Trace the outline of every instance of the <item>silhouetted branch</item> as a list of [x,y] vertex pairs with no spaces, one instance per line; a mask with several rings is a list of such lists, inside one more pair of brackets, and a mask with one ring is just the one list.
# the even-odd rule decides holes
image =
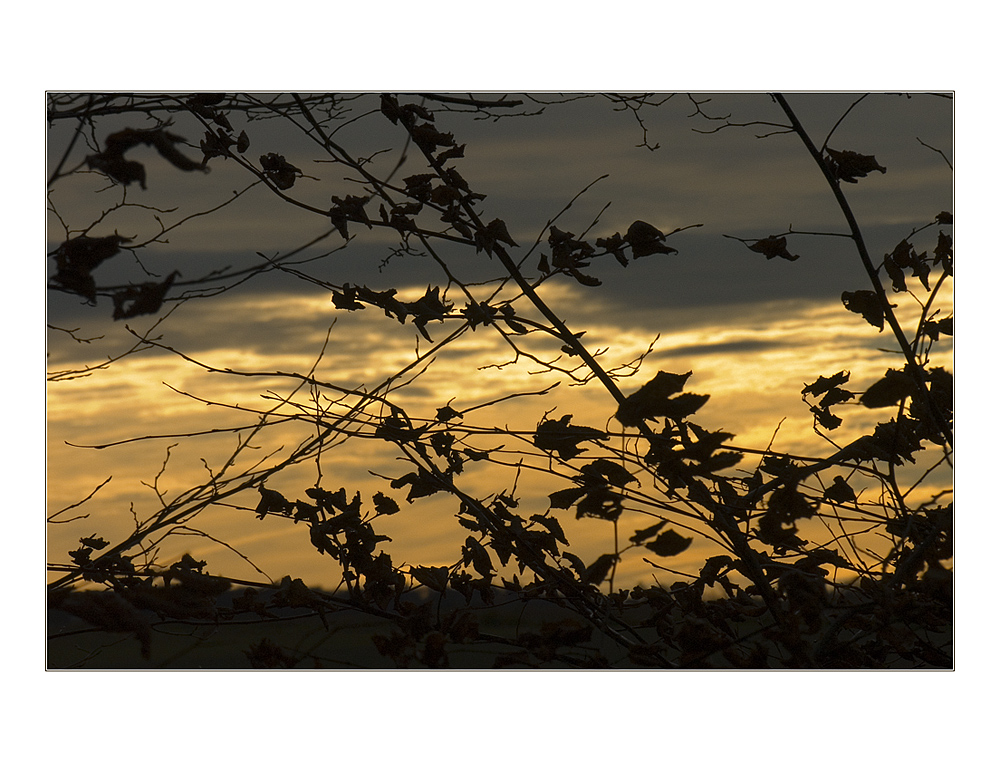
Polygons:
[[936,420],[941,434],[950,445],[952,441],[951,427],[947,423],[933,398],[930,396],[922,370],[888,300],[877,271],[868,252],[860,227],[838,181],[783,96],[775,93],[773,97],[789,118],[794,129],[825,176],[847,222],[860,257],[872,285],[882,313],[907,361],[906,372],[912,376],[924,403]]
[[926,143],[917,137],[917,141],[922,145],[939,154],[946,163],[950,169],[954,169],[952,163],[942,151]]

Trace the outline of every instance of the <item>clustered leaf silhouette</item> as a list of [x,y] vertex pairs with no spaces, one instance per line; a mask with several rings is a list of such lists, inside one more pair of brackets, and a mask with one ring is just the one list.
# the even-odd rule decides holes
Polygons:
[[[73,615],[77,626],[50,633],[49,647],[84,633],[110,633],[156,667],[160,638],[181,626],[193,642],[209,633],[253,633],[242,653],[245,667],[724,668],[951,668],[953,515],[949,489],[918,503],[911,493],[932,471],[952,468],[953,376],[934,352],[939,341],[952,335],[952,316],[934,302],[953,273],[952,212],[928,209],[927,219],[879,261],[869,250],[844,188],[889,171],[875,156],[813,141],[784,95],[766,95],[781,121],[764,123],[800,139],[841,212],[869,288],[843,292],[844,321],[863,321],[895,342],[894,364],[870,388],[853,389],[847,367],[800,381],[822,448],[811,454],[749,450],[733,445],[734,433],[706,429],[696,421],[709,396],[697,392],[697,376],[649,367],[648,355],[613,369],[546,301],[541,284],[557,279],[582,292],[603,285],[587,268],[600,258],[624,268],[651,256],[683,257],[666,232],[641,219],[603,239],[549,225],[529,251],[461,173],[462,158],[476,150],[436,124],[442,111],[495,120],[559,106],[558,98],[424,94],[167,94],[49,94],[48,122],[75,124],[75,132],[49,178],[51,213],[61,222],[53,193],[65,179],[81,172],[102,175],[125,205],[175,171],[209,179],[218,163],[240,167],[251,183],[327,222],[346,246],[379,228],[399,237],[393,256],[424,256],[440,266],[440,279],[415,300],[359,283],[328,283],[295,267],[300,246],[236,270],[122,283],[101,281],[102,264],[162,242],[171,225],[146,241],[125,230],[101,236],[65,225],[65,240],[50,252],[48,289],[81,298],[112,321],[155,315],[154,328],[134,334],[133,352],[152,348],[216,374],[284,378],[298,385],[277,407],[249,412],[228,465],[134,519],[134,529],[117,537],[93,526],[74,549],[51,549],[48,607]],[[211,367],[159,338],[166,320],[191,299],[215,296],[280,271],[329,294],[332,312],[374,311],[419,333],[417,357],[371,388],[340,386],[315,374]],[[471,426],[459,400],[442,400],[434,418],[413,417],[395,393],[418,379],[429,357],[485,332],[521,364],[606,391],[608,427],[581,425],[581,412],[540,408],[534,432]],[[192,555],[161,565],[155,550],[196,515],[248,511],[264,525],[303,524],[310,550],[330,559],[332,585],[319,590],[290,575],[273,582],[226,578]],[[383,521],[431,496],[446,496],[466,537],[447,566],[416,565],[390,554]],[[306,172],[275,152],[254,154],[255,127],[281,118],[355,181],[358,195],[334,195],[323,209],[294,196]],[[326,455],[334,445],[375,439],[407,464],[372,493],[323,475],[295,490],[275,485],[278,473]],[[336,124],[360,116],[387,121],[406,141],[408,172],[375,173],[373,163],[338,142]],[[690,549],[695,533],[718,546],[695,574],[619,590],[614,575],[624,556],[643,555],[657,568]],[[584,517],[614,524],[636,511],[650,520],[611,551],[589,558],[575,553],[564,529]],[[290,622],[314,621],[334,633],[340,621],[375,623],[364,660],[281,628]],[[304,424],[313,432],[277,459],[234,467],[264,429]],[[799,261],[790,232],[774,231],[758,239],[739,239],[762,268]],[[593,95],[640,118],[670,97],[687,98],[700,118],[712,119],[692,96]],[[870,433],[830,450],[831,437],[846,416],[863,409],[883,413]],[[542,503],[502,487],[511,473],[528,469],[547,475],[554,487]],[[461,280],[448,265],[453,250],[482,259],[490,289]],[[910,292],[923,306],[918,326],[907,335],[886,292]],[[495,468],[497,489],[483,495],[463,477],[470,463]],[[50,383],[68,383],[127,359],[127,353],[95,368],[50,370]],[[524,341],[547,336],[559,359],[543,360]],[[85,519],[70,514],[98,491],[48,516],[52,523]],[[858,540],[876,535],[884,541],[877,557]],[[75,661],[49,667],[88,666],[86,652]],[[824,537],[805,529],[820,522],[830,530]],[[164,162],[134,148],[152,146]],[[533,614],[516,621],[529,602]]]

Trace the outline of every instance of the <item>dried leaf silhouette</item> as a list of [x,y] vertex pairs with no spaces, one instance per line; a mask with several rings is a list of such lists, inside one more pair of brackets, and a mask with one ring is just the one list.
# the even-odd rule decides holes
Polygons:
[[618,556],[614,554],[602,554],[587,568],[581,579],[586,583],[596,585],[602,583],[618,559]]
[[589,287],[597,287],[603,284],[598,278],[581,272],[575,268],[569,268],[568,270],[569,274],[573,277],[582,285]]
[[685,443],[682,450],[683,457],[697,461],[707,461],[715,455],[716,451],[725,442],[733,438],[733,434],[720,430],[710,432],[693,423],[688,423],[689,429],[691,433],[697,436],[697,441]]
[[[581,469],[581,476],[586,484],[599,484],[603,486],[608,485],[618,487],[623,487],[630,483],[634,483],[638,481],[628,470],[618,463],[602,458],[600,458],[584,465]],[[605,435],[600,439],[608,439]]]
[[100,550],[108,546],[110,543],[102,537],[99,537],[93,534],[86,538],[80,538],[81,545],[92,549]]
[[625,242],[621,234],[616,232],[614,235],[608,238],[600,238],[596,239],[596,245],[604,249],[606,253],[611,253],[623,267],[627,267],[629,261],[623,250]]
[[380,97],[380,110],[393,124],[397,124],[400,119],[404,117],[404,113],[400,107],[396,98],[392,95],[383,93]]
[[409,303],[403,303],[413,318],[413,323],[428,342],[432,340],[425,327],[430,320],[443,321],[444,317],[452,310],[453,304],[441,300],[439,287],[432,287],[428,286],[427,291],[417,302]]
[[941,264],[944,272],[950,276],[953,275],[953,260],[952,237],[939,231],[938,243],[934,251],[935,257],[933,261],[933,265]]
[[816,396],[823,394],[847,382],[850,377],[850,372],[845,370],[829,377],[821,376],[814,382],[805,386],[802,390],[802,395],[810,394]]
[[629,542],[633,544],[640,544],[651,537],[655,535],[666,525],[667,521],[664,519],[642,530],[638,530],[629,538]]
[[455,146],[454,136],[450,133],[442,133],[432,124],[418,124],[409,129],[415,143],[426,151],[431,152],[438,147],[451,146]]
[[439,165],[449,160],[459,158],[463,158],[464,156],[465,144],[455,146],[437,155],[436,161]]
[[283,155],[272,153],[261,155],[260,162],[264,177],[280,190],[290,189],[294,184],[297,178],[301,174],[301,170],[287,162]]
[[610,521],[614,521],[621,515],[623,508],[624,495],[617,489],[613,489],[606,485],[589,485],[578,488],[556,492],[550,495],[551,507],[564,509],[576,504],[577,509],[576,514],[577,519],[589,517]]
[[826,408],[819,406],[811,406],[810,411],[814,414],[816,422],[820,425],[829,430],[833,430],[839,427],[842,423],[842,419],[832,413]]
[[911,274],[919,279],[926,289],[929,290],[929,284],[928,277],[930,273],[930,267],[926,261],[926,254],[918,255],[910,242],[904,239],[893,251],[885,255],[883,265],[892,282],[893,290],[897,292],[907,291],[906,276],[903,270],[907,268],[911,269]]
[[890,407],[896,405],[902,400],[911,395],[916,391],[915,383],[909,375],[901,371],[889,369],[884,376],[861,395],[860,401],[865,407],[872,408]]
[[780,517],[784,523],[813,516],[816,511],[816,506],[810,503],[799,490],[796,485],[778,487],[772,494],[768,502],[768,512]]
[[928,320],[923,324],[922,332],[933,340],[938,342],[941,334],[949,336],[953,336],[953,317],[949,317],[938,320]]
[[447,585],[449,576],[449,569],[446,567],[433,567],[411,566],[408,573],[418,582],[437,592],[443,592],[447,589]]
[[674,420],[680,420],[696,411],[708,400],[708,395],[683,394],[677,397],[672,396],[682,390],[691,373],[677,374],[659,371],[655,377],[621,403],[615,417],[625,426],[637,426],[640,421],[661,417],[665,417]]
[[658,253],[676,254],[677,250],[662,243],[667,236],[653,225],[637,219],[630,226],[623,240],[629,244],[633,253],[633,259],[652,255]]
[[[229,154],[229,149],[238,143],[224,129],[217,129],[215,133],[210,130],[206,130],[204,138],[200,142],[200,148],[203,154],[203,160],[206,161],[211,158],[218,157],[228,158]],[[241,136],[241,138],[246,137],[245,132]]]
[[810,407],[810,411],[814,414],[816,423],[829,430],[837,429],[843,420],[829,411],[829,406],[851,400],[856,395],[839,387],[851,377],[849,371],[843,371],[831,377],[820,376],[814,383],[805,386],[802,391],[803,399],[808,394],[815,396],[824,395],[818,404]]
[[444,488],[436,477],[424,469],[420,469],[416,472],[409,473],[390,482],[390,486],[397,489],[406,485],[410,485],[410,490],[406,498],[407,502],[412,502],[416,499],[434,494]]
[[549,495],[551,509],[568,509],[578,500],[586,494],[588,490],[584,487],[573,487],[554,492]]
[[796,485],[781,486],[773,492],[769,498],[767,511],[758,521],[758,535],[762,541],[777,548],[797,548],[806,542],[798,537],[795,523],[797,519],[809,518],[815,514],[816,508],[798,490]]
[[924,449],[921,436],[917,428],[918,424],[916,420],[905,417],[898,421],[890,421],[877,424],[871,438],[871,444],[877,454],[877,459],[901,465],[904,460],[915,464],[914,453]]
[[796,475],[798,471],[798,467],[795,462],[791,457],[784,455],[767,455],[762,459],[760,470],[770,475],[786,479],[793,479]]
[[355,514],[359,514],[362,500],[359,492],[357,493],[349,504],[347,498],[346,488],[342,487],[335,492],[328,491],[321,488],[310,488],[306,490],[306,494],[315,499],[319,505],[331,511],[350,512]]
[[749,246],[750,250],[764,254],[767,259],[771,259],[778,257],[793,261],[798,259],[800,255],[794,255],[787,251],[786,237],[777,237],[772,235],[764,239],[757,240],[754,244]]
[[144,166],[140,162],[126,160],[124,156],[127,151],[139,145],[153,146],[160,155],[177,168],[186,171],[198,170],[207,172],[208,168],[204,162],[195,162],[180,152],[174,144],[187,141],[182,137],[171,133],[162,128],[136,129],[128,128],[112,134],[105,139],[105,149],[101,153],[89,155],[86,160],[89,167],[103,172],[117,182],[126,185],[138,181],[143,189],[146,189],[146,175]]
[[378,292],[363,286],[354,286],[354,292],[358,298],[383,310],[386,316],[394,318],[403,324],[408,313],[407,306],[400,302],[395,297],[397,290],[392,288]]
[[261,497],[256,509],[258,519],[263,520],[268,513],[278,513],[283,514],[288,512],[291,507],[291,503],[279,492],[260,485],[258,491]]
[[53,253],[56,259],[57,271],[52,280],[70,291],[86,297],[91,302],[96,301],[96,284],[90,272],[102,262],[118,253],[122,244],[133,239],[115,235],[98,238],[91,238],[85,235],[63,242]]
[[512,331],[521,335],[528,333],[528,328],[516,320],[516,314],[514,308],[508,303],[500,306],[499,311],[503,318],[504,324]]
[[849,503],[856,500],[856,495],[854,491],[841,475],[836,475],[831,485],[825,489],[824,496],[826,499],[841,503]]
[[479,325],[488,325],[492,323],[498,312],[497,308],[490,305],[486,302],[480,302],[470,301],[461,313],[465,317],[474,332]]
[[500,219],[495,219],[487,224],[487,231],[494,240],[502,242],[514,247],[518,247],[518,244],[512,239],[507,230],[505,222]]
[[493,570],[493,565],[488,553],[481,543],[473,537],[469,536],[466,540],[462,550],[462,558],[463,564],[467,565],[471,563],[476,571],[484,577],[491,574]]
[[837,179],[851,183],[857,183],[857,178],[866,177],[870,172],[878,171],[885,175],[887,170],[876,162],[875,155],[864,155],[851,151],[837,151],[828,147],[827,164]]
[[531,516],[531,520],[543,525],[556,541],[564,545],[570,545],[556,517],[536,514]]
[[570,425],[572,415],[566,415],[558,420],[546,419],[539,424],[533,439],[534,445],[540,449],[551,452],[555,451],[561,459],[568,460],[583,452],[579,446],[583,441],[608,440],[608,435],[603,431],[589,427]]
[[907,290],[905,275],[902,269],[894,260],[891,254],[886,254],[883,265],[884,269],[891,279],[893,290],[896,292],[902,292]]
[[713,586],[720,578],[719,573],[728,567],[731,568],[734,562],[731,557],[723,555],[709,557],[699,573],[699,579],[711,586]]
[[148,314],[155,314],[161,307],[164,299],[175,279],[180,273],[174,271],[164,281],[159,283],[153,282],[130,286],[115,292],[112,296],[114,305],[113,319],[118,320]]
[[588,517],[608,521],[614,521],[622,514],[624,497],[620,492],[610,490],[603,486],[596,489],[588,489],[586,495],[576,504],[576,517],[580,519]]
[[399,513],[400,509],[396,501],[380,492],[376,492],[372,498],[377,513],[381,515],[389,515]]
[[656,539],[646,544],[645,548],[662,557],[675,556],[687,549],[693,543],[693,538],[684,538],[673,530],[667,530],[656,537]]
[[[548,240],[552,255],[551,265],[552,269],[562,272],[573,277],[583,285],[593,287],[601,285],[601,280],[581,272],[581,268],[589,267],[595,254],[595,249],[586,241],[577,240],[572,233],[561,230],[551,225]],[[543,253],[539,267],[543,272],[547,272],[548,262]]]
[[884,329],[884,315],[881,303],[875,291],[865,290],[850,292],[844,291],[841,296],[843,304],[848,310],[862,315],[868,323],[878,328],[880,332]]
[[[364,208],[364,206],[370,198],[347,195],[344,199],[335,195],[331,197],[333,205],[328,213],[332,223],[345,240],[350,240],[347,225],[348,220],[365,224],[370,229],[374,228]],[[292,170],[296,168],[289,166]],[[294,183],[294,174],[292,181]]]
[[461,418],[463,414],[455,410],[449,405],[437,409],[436,415],[435,417],[437,421],[446,422],[455,418]]
[[349,287],[345,284],[343,292],[335,291],[331,291],[331,301],[337,309],[342,309],[350,311],[365,310],[365,305],[357,299],[357,290]]

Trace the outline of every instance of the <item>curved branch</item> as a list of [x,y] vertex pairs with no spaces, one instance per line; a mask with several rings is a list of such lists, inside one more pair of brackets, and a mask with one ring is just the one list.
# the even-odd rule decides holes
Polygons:
[[799,136],[826,179],[848,224],[860,258],[878,299],[884,316],[906,360],[906,370],[914,380],[923,402],[931,412],[942,436],[952,445],[953,437],[951,429],[929,392],[922,368],[919,364],[912,347],[897,319],[883,287],[877,270],[868,251],[862,232],[853,211],[837,179],[783,95],[775,92],[773,97],[788,117],[795,133]]

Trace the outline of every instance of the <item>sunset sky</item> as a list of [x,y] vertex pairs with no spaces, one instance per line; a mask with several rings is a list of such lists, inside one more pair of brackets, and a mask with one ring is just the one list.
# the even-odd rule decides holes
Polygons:
[[[722,124],[693,115],[693,100],[681,94],[634,114],[601,97],[582,99],[536,94],[535,100],[555,102],[538,115],[478,121],[468,114],[438,114],[437,127],[468,147],[456,165],[473,190],[487,196],[478,206],[483,220],[503,219],[530,276],[547,247],[548,223],[579,193],[603,175],[554,224],[594,241],[643,220],[665,231],[697,225],[669,238],[678,253],[638,259],[623,270],[613,259],[588,268],[604,285],[590,289],[569,278],[552,278],[540,291],[591,351],[607,348],[607,366],[628,362],[656,343],[637,374],[620,385],[632,392],[660,371],[692,374],[685,390],[712,396],[694,421],[735,434],[734,445],[824,457],[835,449],[816,435],[800,390],[819,376],[851,370],[850,390],[862,391],[901,361],[891,354],[893,339],[843,308],[840,294],[870,286],[848,238],[789,234],[789,248],[799,260],[767,259],[736,241],[795,231],[845,233],[847,228],[824,179],[797,137],[760,124],[701,134]],[[292,390],[289,380],[211,373],[155,348],[84,376],[47,384],[48,512],[78,502],[111,475],[112,480],[77,512],[90,518],[48,528],[49,560],[61,561],[80,537],[95,533],[114,541],[159,504],[151,484],[170,497],[196,485],[225,462],[236,441],[231,434],[192,439],[184,433],[254,423],[246,412],[206,405],[203,399],[260,410],[275,404],[260,396]],[[331,333],[315,378],[347,388],[374,387],[413,359],[419,333],[373,309],[351,312],[332,308],[329,290],[274,271],[219,296],[185,302],[154,332],[163,343],[206,365],[243,371],[309,371]],[[953,100],[927,94],[876,94],[862,100],[836,129],[829,147],[874,155],[887,170],[845,187],[876,263],[912,230],[953,209]],[[614,431],[614,402],[597,383],[579,388],[526,362],[496,368],[514,358],[489,330],[479,329],[446,348],[420,378],[391,397],[416,418],[432,418],[445,403],[464,410],[512,393],[536,392],[562,380],[559,388],[544,396],[524,396],[469,414],[463,423],[531,431],[545,415]],[[227,266],[237,270],[299,247],[331,230],[329,221],[254,188],[218,212],[193,218],[136,254],[121,254],[94,271],[99,283],[162,279],[175,269],[188,282]],[[404,510],[380,524],[394,539],[387,549],[397,564],[451,564],[467,532],[454,524],[454,502],[437,496],[410,504],[369,471],[396,478],[408,470],[389,443],[365,439],[332,449],[322,459],[323,486],[394,495]],[[287,574],[323,586],[335,569],[309,546],[306,528],[222,508],[203,512],[191,526],[198,533],[173,538],[165,564],[184,552],[209,560],[209,572],[261,580],[252,566],[208,535],[237,548],[275,580]],[[129,156],[145,162],[149,189],[128,188],[128,206],[105,218],[88,233],[148,239],[160,228],[224,202],[253,180],[237,167],[214,158],[210,174],[181,173],[144,147]],[[323,282],[398,289],[398,298],[411,301],[446,281],[428,258],[391,258],[392,231],[354,226],[348,247],[336,231],[298,257],[303,271]],[[49,292],[47,322],[91,341],[81,344],[59,329],[48,332],[48,373],[94,366],[130,346],[164,314],[112,322],[109,299],[88,306],[78,297]],[[305,174],[288,194],[309,205],[328,208],[330,196],[362,193],[297,132],[279,120],[240,123],[250,137],[249,157],[278,152]],[[47,223],[48,251],[89,225],[122,194],[93,172],[61,179],[53,186]],[[379,115],[377,95],[350,101],[357,119],[335,135],[354,157],[371,156],[373,173],[385,175],[399,158],[405,135]],[[765,93],[695,95],[705,113],[739,123],[784,121],[782,112]],[[790,94],[787,99],[820,145],[858,93]],[[559,519],[589,560],[612,547],[611,525],[565,513]],[[442,244],[439,251],[460,278],[479,281],[502,274],[498,263],[465,247]],[[514,488],[513,468],[470,467],[463,486],[480,496]],[[544,510],[548,493],[567,485],[527,471],[516,482],[521,504]],[[869,430],[878,412],[845,406],[845,424],[830,435],[841,446]],[[267,483],[294,499],[318,479],[311,461]],[[311,434],[304,423],[265,434],[258,457],[278,447],[290,448]],[[64,122],[47,130],[50,168],[62,157],[74,125]],[[649,567],[633,553],[618,572],[621,584],[649,580]],[[671,567],[696,571],[713,547],[701,539]],[[912,329],[921,306],[906,293],[893,295],[905,327]],[[181,115],[170,129],[197,146],[202,130]],[[524,345],[550,360],[558,354],[558,342],[531,336]],[[133,118],[97,124],[98,141],[117,128],[150,126]],[[427,171],[412,149],[397,178]],[[917,251],[934,249],[937,226],[916,238]],[[933,363],[951,367],[951,341],[943,340]],[[436,342],[454,327],[431,321],[427,330]],[[159,438],[101,449],[84,447],[148,436]],[[923,486],[929,493],[951,485],[943,473]],[[950,289],[936,301],[944,317],[952,310]],[[80,142],[67,166],[78,164],[90,150]],[[454,289],[447,296],[461,310],[465,297]],[[237,504],[253,508],[258,496],[249,494]]]

